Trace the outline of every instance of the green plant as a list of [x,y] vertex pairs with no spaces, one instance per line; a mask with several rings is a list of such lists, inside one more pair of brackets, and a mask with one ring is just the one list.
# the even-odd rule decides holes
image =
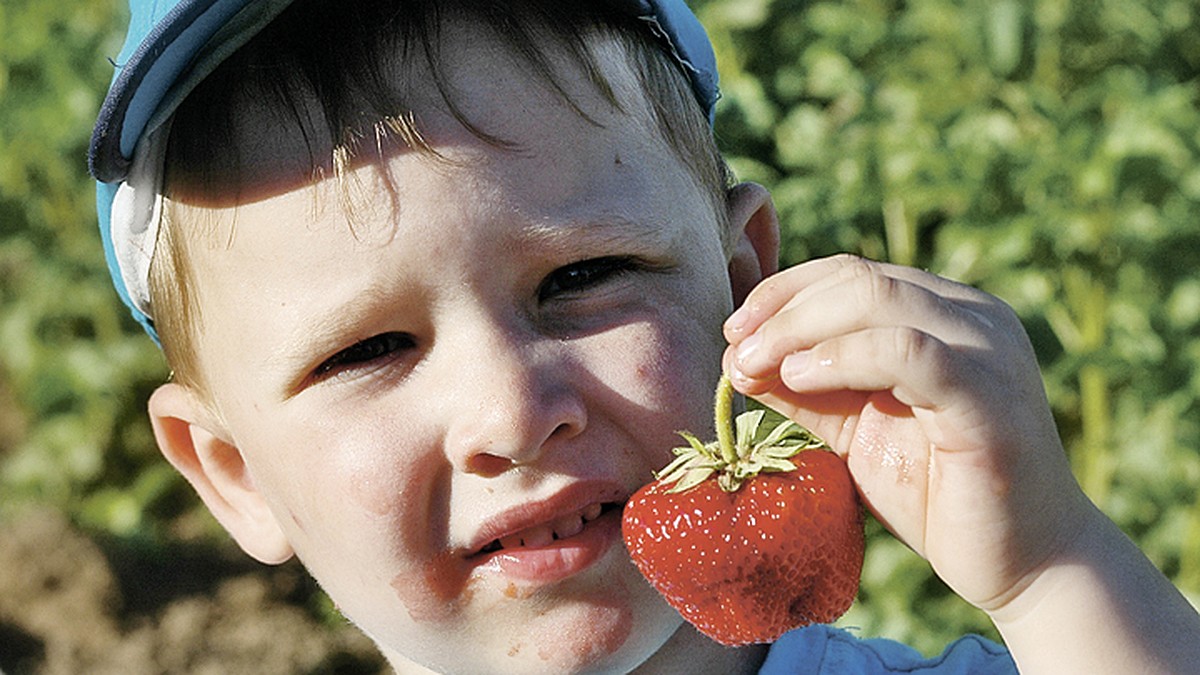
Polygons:
[[157,456],[145,417],[144,402],[151,388],[166,377],[161,357],[124,311],[109,285],[96,224],[93,190],[84,161],[90,128],[113,68],[103,55],[117,53],[123,21],[116,0],[75,3],[68,13],[51,4],[20,0],[0,5],[0,344],[0,390],[7,391],[9,432],[0,437],[0,487],[8,510],[33,500],[54,504],[95,529],[121,536],[151,536],[167,527],[169,519],[192,508],[181,482]]

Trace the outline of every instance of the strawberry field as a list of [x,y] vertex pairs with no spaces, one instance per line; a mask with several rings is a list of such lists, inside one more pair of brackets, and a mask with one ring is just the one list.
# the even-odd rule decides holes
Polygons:
[[[1084,489],[1192,599],[1200,599],[1200,102],[1200,0],[861,0],[706,0],[693,2],[716,41],[723,82],[716,132],[739,177],[764,183],[773,191],[784,223],[784,263],[844,250],[921,267],[990,291],[1015,306],[1035,344],[1065,445]],[[157,351],[119,305],[104,268],[84,157],[90,129],[120,43],[125,10],[117,0],[77,0],[69,4],[4,0],[0,16],[0,529],[33,509],[63,512],[74,529],[110,548],[151,558],[178,547],[224,549],[226,540],[154,449],[144,410],[146,395],[168,375]],[[860,598],[841,624],[908,642],[929,653],[965,631],[989,632],[986,618],[948,593],[917,557],[871,522]],[[338,626],[323,600],[298,600],[315,622]],[[14,618],[0,609],[0,626]]]

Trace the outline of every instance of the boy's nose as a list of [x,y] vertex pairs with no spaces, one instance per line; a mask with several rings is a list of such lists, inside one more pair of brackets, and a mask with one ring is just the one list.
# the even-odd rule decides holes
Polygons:
[[447,456],[458,471],[494,477],[512,468],[536,464],[547,453],[584,430],[587,420],[586,408],[572,377],[573,369],[564,343],[556,340],[525,339],[493,332],[480,340],[467,341],[467,357],[458,359],[458,368],[451,367],[450,381],[440,402],[431,400],[432,405],[445,405],[449,420],[445,441]]

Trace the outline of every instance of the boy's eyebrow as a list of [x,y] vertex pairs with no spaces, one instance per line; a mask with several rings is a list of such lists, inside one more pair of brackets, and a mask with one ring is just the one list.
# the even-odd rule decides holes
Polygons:
[[607,245],[631,247],[635,249],[653,248],[664,243],[665,233],[670,229],[659,224],[635,220],[613,212],[591,216],[574,216],[560,220],[556,219],[531,224],[523,228],[522,236],[529,237],[529,244],[541,244],[554,248],[585,251],[591,247]]

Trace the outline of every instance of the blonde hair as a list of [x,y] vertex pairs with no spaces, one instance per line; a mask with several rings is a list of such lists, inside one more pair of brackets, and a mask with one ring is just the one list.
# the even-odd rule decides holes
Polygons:
[[[461,112],[442,72],[437,50],[439,33],[451,18],[473,19],[493,32],[514,54],[586,119],[559,81],[551,60],[552,50],[566,50],[598,92],[614,106],[621,106],[587,41],[596,35],[615,37],[636,76],[655,127],[712,204],[724,237],[725,197],[731,178],[714,140],[707,116],[693,95],[689,79],[641,21],[598,0],[563,2],[556,0],[358,0],[334,3],[317,0],[299,0],[201,83],[174,115],[166,158],[166,208],[148,279],[155,326],[176,381],[207,393],[198,351],[203,338],[202,311],[196,294],[200,283],[188,251],[206,227],[172,196],[184,185],[189,193],[213,191],[254,179],[243,174],[236,141],[239,105],[265,108],[304,139],[309,151],[309,177],[314,180],[328,170],[339,176],[358,149],[359,129],[370,128],[377,136],[398,140],[419,151],[437,155],[424,142],[400,95],[384,76],[388,62],[424,58],[447,108],[466,129],[487,142],[506,148],[509,144],[487,132]],[[304,103],[317,100],[317,112]]]

